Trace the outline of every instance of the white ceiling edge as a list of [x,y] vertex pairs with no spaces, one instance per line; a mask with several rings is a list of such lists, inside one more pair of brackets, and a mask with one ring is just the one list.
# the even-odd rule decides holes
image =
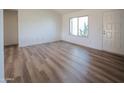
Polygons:
[[54,11],[60,14],[66,14],[74,12],[77,12],[82,10],[84,9],[51,9]]
[[[61,15],[66,14],[74,12],[77,12],[85,9],[47,9],[45,10],[50,10],[59,14],[63,14]],[[3,9],[7,11],[7,10],[10,11],[18,11],[18,9]],[[41,8],[40,10],[42,10]],[[44,10],[44,9],[43,8],[43,10]]]

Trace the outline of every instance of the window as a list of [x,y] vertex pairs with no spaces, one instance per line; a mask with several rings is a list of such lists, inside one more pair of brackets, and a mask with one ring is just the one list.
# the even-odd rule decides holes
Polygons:
[[79,17],[71,18],[70,21],[70,33],[73,35],[78,36],[87,37],[88,35],[88,16],[84,16],[86,17]]

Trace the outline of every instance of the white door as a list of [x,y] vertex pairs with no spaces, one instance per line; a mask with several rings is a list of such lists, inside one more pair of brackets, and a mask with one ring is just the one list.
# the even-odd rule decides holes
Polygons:
[[120,12],[106,12],[105,14],[104,12],[103,19],[103,50],[110,52],[119,53],[120,51]]

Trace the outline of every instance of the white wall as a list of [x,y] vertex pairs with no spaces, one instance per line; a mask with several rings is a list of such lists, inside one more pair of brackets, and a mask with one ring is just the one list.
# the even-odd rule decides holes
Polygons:
[[18,15],[17,11],[13,10],[4,10],[4,45],[17,45],[18,43]]
[[[97,49],[102,50],[102,32],[103,22],[101,21],[103,21],[102,17],[103,19],[103,14],[104,12],[115,11],[121,11],[119,10],[82,10],[78,12],[75,12],[68,14],[63,15],[62,22],[62,40],[63,40],[77,44],[93,48]],[[85,16],[88,15],[89,19],[89,33],[88,38],[79,37],[73,36],[69,34],[69,18],[74,17],[81,16]],[[118,53],[120,54],[124,54],[124,12],[121,16],[121,39],[120,43],[121,45],[121,49],[122,51]]]
[[121,28],[121,38],[120,36],[121,42],[120,40],[121,44],[120,53],[124,55],[124,9],[122,13],[121,11],[121,17],[119,18],[121,18],[120,22],[121,20],[121,26],[120,24]]
[[60,40],[61,28],[61,16],[50,10],[45,10],[41,9],[43,10],[19,10],[18,13],[19,34],[19,45],[20,47],[25,46],[36,44],[38,44],[50,42]]
[[4,53],[3,42],[3,10],[0,10],[0,83],[3,82],[4,82],[4,56],[3,51]]

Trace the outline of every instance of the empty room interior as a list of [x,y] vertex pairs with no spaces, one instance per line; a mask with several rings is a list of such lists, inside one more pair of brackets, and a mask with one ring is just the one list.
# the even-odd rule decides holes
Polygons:
[[122,9],[62,9],[4,9],[0,11],[0,82],[15,83],[123,83],[124,81],[124,10]]

